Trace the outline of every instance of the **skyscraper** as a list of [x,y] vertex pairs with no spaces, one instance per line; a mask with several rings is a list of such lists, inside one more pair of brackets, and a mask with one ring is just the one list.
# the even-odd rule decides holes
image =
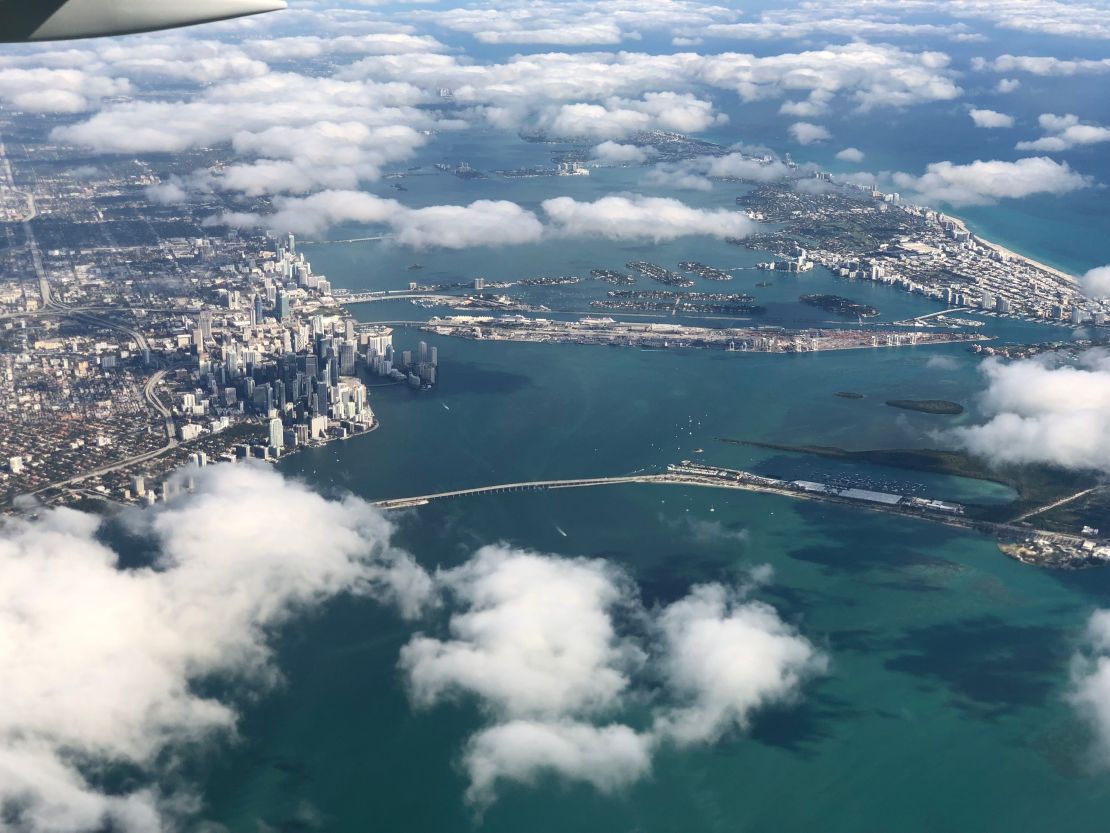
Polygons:
[[339,372],[344,375],[353,375],[355,371],[357,353],[354,344],[346,341],[340,345],[339,362]]
[[291,314],[291,305],[290,300],[286,291],[282,289],[277,291],[276,300],[276,317],[281,321],[287,320]]
[[280,450],[284,444],[284,430],[282,421],[280,417],[275,417],[269,420],[269,444],[271,448]]

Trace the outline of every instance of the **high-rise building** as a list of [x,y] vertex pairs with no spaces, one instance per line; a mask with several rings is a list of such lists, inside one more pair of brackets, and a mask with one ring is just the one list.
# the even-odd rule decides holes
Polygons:
[[269,420],[269,444],[271,448],[280,450],[284,444],[284,429],[282,421],[280,417],[275,417]]
[[290,255],[295,255],[296,251],[296,243],[294,234],[291,233],[287,235],[286,243],[286,247],[288,250]]
[[345,340],[340,346],[339,361],[339,372],[343,375],[353,375],[355,372],[357,353],[354,344]]
[[143,497],[145,494],[145,478],[141,475],[135,475],[131,477],[130,485],[132,494],[137,497]]
[[426,364],[428,360],[428,344],[422,340],[418,344],[418,364]]
[[434,367],[438,367],[438,347],[432,346],[430,350],[430,364]]
[[276,300],[276,316],[279,321],[285,321],[291,316],[291,303],[287,292],[283,289],[277,291]]
[[263,297],[259,294],[255,294],[253,298],[252,309],[252,325],[258,325],[262,323],[264,315],[263,304]]

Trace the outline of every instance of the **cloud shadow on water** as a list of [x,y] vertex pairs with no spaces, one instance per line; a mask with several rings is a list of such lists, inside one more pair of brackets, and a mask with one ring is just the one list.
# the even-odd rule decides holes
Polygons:
[[980,616],[955,622],[910,629],[895,644],[894,649],[906,652],[885,662],[886,669],[910,674],[942,685],[952,693],[954,705],[979,717],[993,718],[1026,707],[1044,704],[1063,680],[1067,679],[1067,665],[1071,652],[1071,643],[1064,630],[1040,625],[1012,625],[992,616]]

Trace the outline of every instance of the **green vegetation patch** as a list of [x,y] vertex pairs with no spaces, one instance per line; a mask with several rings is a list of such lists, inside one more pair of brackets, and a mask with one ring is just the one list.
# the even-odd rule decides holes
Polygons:
[[946,400],[929,399],[925,400],[898,400],[887,400],[885,404],[892,407],[937,415],[958,415],[964,413],[964,407],[958,403]]

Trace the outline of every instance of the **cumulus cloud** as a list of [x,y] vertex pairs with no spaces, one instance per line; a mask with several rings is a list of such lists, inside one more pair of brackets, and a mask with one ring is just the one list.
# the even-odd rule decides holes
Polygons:
[[1110,72],[1110,59],[1065,60],[1049,56],[1019,56],[1004,54],[992,60],[980,58],[973,60],[973,68],[980,70],[991,70],[1002,73],[1023,72],[1040,76],[1072,76],[1082,74],[1098,74]]
[[665,645],[663,667],[666,681],[679,705],[665,708],[656,717],[655,732],[684,745],[716,740],[731,729],[747,729],[753,712],[766,704],[791,700],[805,681],[827,669],[827,658],[780,618],[772,606],[751,600],[718,584],[698,586],[685,598],[665,608],[658,621]]
[[624,0],[600,5],[586,0],[530,0],[526,2],[478,3],[459,8],[418,12],[412,16],[454,31],[468,33],[482,44],[616,45],[623,40],[639,40],[642,31],[659,30],[669,33],[677,27],[706,25],[715,21],[735,19],[737,13],[727,8],[680,0]]
[[617,636],[611,611],[626,598],[625,578],[605,561],[561,559],[499,547],[485,547],[466,565],[440,574],[439,582],[465,609],[450,618],[451,640],[416,636],[402,651],[400,665],[407,675],[414,702],[426,706],[458,692],[476,695],[493,711],[512,717],[549,717],[558,715],[599,713],[614,706],[629,683],[626,669],[640,659],[636,648]]
[[629,164],[633,165],[645,163],[649,156],[648,150],[635,145],[618,143],[610,140],[601,143],[592,149],[591,158],[599,162],[607,164],[625,165]]
[[997,92],[1005,94],[1014,92],[1021,87],[1021,83],[1019,79],[1004,78],[1000,79],[996,87]]
[[901,172],[893,174],[893,181],[904,191],[915,191],[923,200],[958,205],[988,204],[1001,199],[1016,199],[1036,194],[1064,194],[1092,185],[1090,178],[1075,171],[1066,164],[1044,157],[1028,157],[1012,162],[995,160],[985,161],[980,160],[961,165],[946,161],[929,164],[921,177]]
[[14,109],[35,113],[80,113],[96,107],[104,99],[128,93],[131,88],[128,80],[110,78],[76,69],[24,68],[0,68],[0,99]]
[[351,222],[387,226],[398,242],[416,248],[439,247],[455,249],[486,245],[493,246],[521,244],[538,241],[545,230],[536,215],[512,202],[481,200],[463,206],[443,205],[412,209],[396,201],[357,191],[328,190],[305,197],[279,197],[274,200],[274,214],[233,213],[220,214],[219,221],[236,227],[259,227],[308,235],[318,234],[339,223]]
[[601,237],[618,240],[649,239],[657,242],[690,235],[703,235],[721,238],[742,238],[753,232],[757,225],[744,214],[734,210],[718,209],[710,210],[694,208],[674,199],[647,197],[639,195],[617,195],[604,197],[592,202],[578,201],[568,196],[544,200],[542,208],[556,234],[578,237]]
[[807,145],[828,140],[833,135],[823,126],[807,122],[797,122],[789,126],[788,131],[793,140],[798,143],[803,145]]
[[856,163],[862,162],[866,155],[860,150],[854,147],[848,147],[840,151],[836,154],[836,158],[841,161]]
[[1063,115],[1041,114],[1037,122],[1047,134],[1036,140],[1019,142],[1015,147],[1019,150],[1028,150],[1048,152],[1056,152],[1068,150],[1077,146],[1095,144],[1110,141],[1110,128],[1099,125],[1080,122],[1079,118],[1072,114]]
[[720,157],[703,157],[695,162],[708,176],[723,179],[734,179],[758,182],[768,182],[782,179],[790,175],[791,169],[779,160],[768,157],[755,157],[741,153],[731,153]]
[[1081,277],[1080,282],[1084,292],[1091,298],[1110,298],[1110,265],[1093,268],[1088,271]]
[[727,123],[727,117],[715,112],[711,102],[700,99],[693,95],[670,92],[647,92],[641,100],[631,100],[612,97],[601,103],[578,103],[542,108],[535,122],[537,127],[559,137],[598,139],[615,139],[650,130],[663,130],[687,134],[702,132],[712,126]]
[[1014,127],[1014,119],[1012,116],[989,109],[983,109],[973,108],[968,112],[975,126],[979,128],[993,129]]
[[[705,584],[661,610],[644,610],[632,581],[614,566],[600,560],[568,559],[499,547],[485,547],[468,564],[438,574],[441,585],[459,608],[450,616],[445,637],[416,635],[402,651],[401,662],[414,704],[425,707],[457,696],[477,700],[489,723],[468,740],[462,759],[470,780],[468,799],[481,806],[493,800],[499,782],[533,783],[543,776],[584,781],[607,793],[622,788],[649,773],[654,750],[663,742],[683,745],[716,741],[732,730],[746,730],[755,711],[769,704],[793,701],[806,681],[825,670],[826,658],[769,606],[746,597],[746,591]],[[632,703],[651,706],[650,725],[641,729],[615,718]],[[648,680],[662,680],[655,705]]]
[[650,773],[653,741],[651,737],[622,724],[601,726],[566,720],[551,722],[518,719],[496,724],[480,731],[468,741],[463,760],[470,781],[466,799],[481,806],[493,800],[499,782],[508,781],[529,785],[536,783],[542,776],[554,775],[565,780],[581,780],[606,793],[614,792],[630,785]]
[[654,165],[644,178],[645,185],[672,189],[705,192],[713,190],[713,182],[703,173],[696,170],[694,166],[684,163],[661,163]]
[[[150,548],[148,564],[123,568],[118,554],[96,536],[101,518],[67,509],[44,510],[33,520],[11,519],[0,530],[0,674],[0,799],[6,825],[35,832],[109,829],[142,833],[162,829],[168,807],[183,796],[171,786],[178,780],[166,763],[191,747],[234,732],[237,716],[232,699],[194,688],[195,681],[217,677],[232,683],[232,692],[263,689],[278,680],[269,645],[277,628],[344,592],[390,597],[411,615],[430,597],[431,580],[409,557],[389,546],[392,527],[372,506],[354,497],[330,500],[262,466],[215,466],[194,473],[196,492],[159,508],[127,516],[128,528]],[[118,791],[100,792],[90,775],[105,766],[132,765],[152,775]]]
[[348,222],[386,226],[397,243],[417,248],[440,247],[458,249],[479,246],[515,245],[536,242],[546,235],[573,237],[600,237],[617,240],[669,240],[692,235],[705,235],[723,238],[741,238],[751,233],[757,225],[741,212],[723,209],[709,210],[694,208],[674,199],[629,195],[608,196],[592,202],[578,201],[570,197],[551,198],[540,204],[547,221],[546,225],[532,212],[512,202],[481,200],[465,205],[438,205],[412,209],[394,200],[356,191],[330,190],[303,197],[277,197],[273,201],[275,212],[265,215],[227,211],[213,220],[240,228],[264,227],[274,231],[287,231],[307,235],[319,234],[335,224]]
[[422,91],[404,84],[345,81],[286,73],[270,73],[257,78],[214,85],[186,101],[136,100],[110,104],[89,119],[55,129],[51,137],[58,142],[86,146],[103,153],[163,153],[230,143],[237,156],[255,159],[250,162],[235,161],[197,179],[212,187],[253,195],[301,193],[322,188],[350,188],[379,178],[385,165],[406,159],[427,141],[427,130],[436,123],[432,114],[415,106],[429,97]]
[[1073,660],[1071,702],[1095,729],[1100,751],[1104,759],[1110,759],[1110,610],[1098,610],[1088,620],[1084,649]]
[[660,163],[654,166],[646,178],[647,184],[687,190],[708,191],[713,189],[713,179],[730,181],[765,182],[780,180],[791,175],[791,169],[780,161],[768,155],[754,156],[741,152],[735,152],[720,156],[702,156],[675,162]]
[[989,384],[982,398],[983,409],[991,416],[984,424],[954,430],[951,435],[964,448],[998,463],[1047,463],[1075,469],[1110,471],[1110,355],[1099,349],[1082,354],[1077,364],[1056,366],[1048,359],[1008,362],[988,359],[981,368]]

